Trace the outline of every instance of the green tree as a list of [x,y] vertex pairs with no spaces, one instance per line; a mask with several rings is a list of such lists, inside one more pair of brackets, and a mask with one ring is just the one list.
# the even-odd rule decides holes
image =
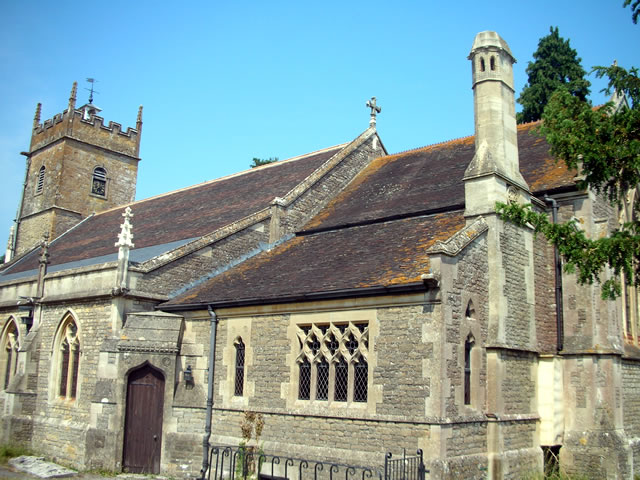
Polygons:
[[262,159],[255,157],[254,157],[251,164],[250,165],[251,168],[255,168],[264,165],[276,162],[279,160],[278,157],[270,157],[267,159]]
[[545,107],[551,96],[558,87],[565,86],[570,93],[584,101],[589,93],[590,82],[584,78],[586,74],[581,65],[581,59],[577,56],[577,52],[570,47],[570,42],[559,36],[558,27],[550,27],[550,34],[540,39],[537,50],[533,55],[534,61],[529,63],[526,70],[528,77],[528,82],[523,88],[518,101],[523,107],[523,111],[517,114],[517,123],[524,123],[539,120]]
[[[614,65],[610,67],[595,67],[596,77],[609,77],[607,93],[615,92],[618,97],[624,93],[628,106],[621,108],[612,101],[595,110],[588,103],[573,95],[565,88],[559,89],[551,98],[544,112],[539,130],[546,138],[556,159],[563,161],[571,168],[580,171],[579,187],[592,189],[599,194],[606,195],[613,205],[621,208],[627,200],[629,192],[636,192],[640,183],[640,80],[636,67],[629,70]],[[557,247],[564,260],[565,271],[572,272],[577,270],[578,279],[581,284],[590,284],[598,280],[601,272],[608,266],[616,276],[602,284],[602,298],[614,298],[622,292],[619,279],[622,272],[627,282],[640,286],[640,224],[637,216],[640,211],[640,192],[630,205],[633,215],[607,238],[589,239],[575,222],[552,224],[545,213],[536,213],[528,206],[498,204],[497,209],[503,218],[511,220],[521,225],[531,225]]]
[[637,25],[638,18],[640,14],[640,0],[625,0],[623,6],[624,7],[631,6],[632,14],[632,19],[635,25],[636,23]]

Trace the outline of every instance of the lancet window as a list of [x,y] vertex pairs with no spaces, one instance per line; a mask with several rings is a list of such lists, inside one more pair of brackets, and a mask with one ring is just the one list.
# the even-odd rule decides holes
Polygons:
[[19,331],[15,322],[12,318],[5,327],[0,341],[2,349],[0,353],[0,375],[2,375],[2,388],[7,389],[11,381],[15,376],[17,371],[19,344]]
[[55,360],[57,379],[56,385],[57,391],[57,395],[65,399],[75,399],[77,394],[79,365],[80,361],[80,343],[77,324],[72,317],[68,316],[62,323],[57,336],[55,344]]
[[334,402],[366,402],[368,393],[368,371],[369,337],[368,324],[364,322],[345,322],[320,324],[300,325],[297,328],[298,354],[297,358],[298,370],[298,399],[303,400]]
[[234,396],[242,396],[244,391],[244,378],[245,350],[245,346],[242,340],[242,338],[238,338],[235,343],[235,351],[236,355],[235,362],[235,381]]

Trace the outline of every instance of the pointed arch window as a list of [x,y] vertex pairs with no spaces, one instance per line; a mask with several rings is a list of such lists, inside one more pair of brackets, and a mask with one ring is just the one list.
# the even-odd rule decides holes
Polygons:
[[43,190],[45,175],[46,171],[45,166],[41,166],[38,173],[36,188],[36,194],[41,194]]
[[239,339],[235,343],[235,351],[236,355],[235,362],[235,381],[234,396],[243,396],[244,378],[245,350],[245,346],[241,338],[237,338]]
[[80,342],[77,324],[71,316],[68,316],[62,323],[56,338],[54,356],[55,373],[57,377],[56,386],[56,392],[59,397],[69,400],[76,398],[78,386],[78,377],[80,358]]
[[464,405],[471,405],[472,401],[471,391],[472,387],[472,350],[475,342],[473,336],[469,335],[465,341],[464,352]]
[[485,71],[485,62],[484,58],[481,57],[480,60],[480,71],[483,72]]
[[105,169],[101,167],[96,167],[93,172],[91,193],[95,195],[105,197],[106,193],[107,173]]
[[4,328],[0,342],[2,349],[0,353],[0,375],[2,375],[2,381],[1,383],[2,389],[7,389],[11,381],[15,376],[17,371],[19,344],[19,331],[16,322],[11,318]]
[[333,323],[298,326],[297,332],[299,351],[297,360],[298,366],[298,400],[304,400],[331,402],[367,402],[368,388],[368,373],[369,335],[368,324],[364,322]]
[[490,69],[493,71],[495,71],[496,67],[495,58],[496,57],[492,56],[490,58]]

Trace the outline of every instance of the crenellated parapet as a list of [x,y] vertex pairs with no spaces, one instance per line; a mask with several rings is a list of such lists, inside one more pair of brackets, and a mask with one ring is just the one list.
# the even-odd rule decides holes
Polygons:
[[[131,156],[137,157],[139,153],[140,139],[140,132],[138,128],[127,127],[125,131],[120,123],[109,121],[106,125],[103,117],[90,113],[89,105],[71,111],[67,109],[49,119],[45,120],[41,123],[35,121],[30,146],[32,152],[54,142],[63,137],[69,137],[77,140]],[[141,108],[136,123],[141,126]]]

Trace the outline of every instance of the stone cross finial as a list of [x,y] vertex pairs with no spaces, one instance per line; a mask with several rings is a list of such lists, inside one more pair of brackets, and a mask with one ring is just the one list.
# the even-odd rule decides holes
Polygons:
[[121,231],[118,236],[118,240],[115,244],[116,247],[124,247],[133,248],[134,246],[132,241],[133,237],[132,230],[132,226],[130,220],[133,216],[130,207],[127,207],[122,215],[124,217],[124,221],[121,227]]
[[371,100],[367,101],[366,106],[367,107],[371,109],[371,113],[370,126],[375,126],[376,124],[376,114],[381,112],[381,107],[377,106],[376,103],[376,96],[372,97],[371,96]]

